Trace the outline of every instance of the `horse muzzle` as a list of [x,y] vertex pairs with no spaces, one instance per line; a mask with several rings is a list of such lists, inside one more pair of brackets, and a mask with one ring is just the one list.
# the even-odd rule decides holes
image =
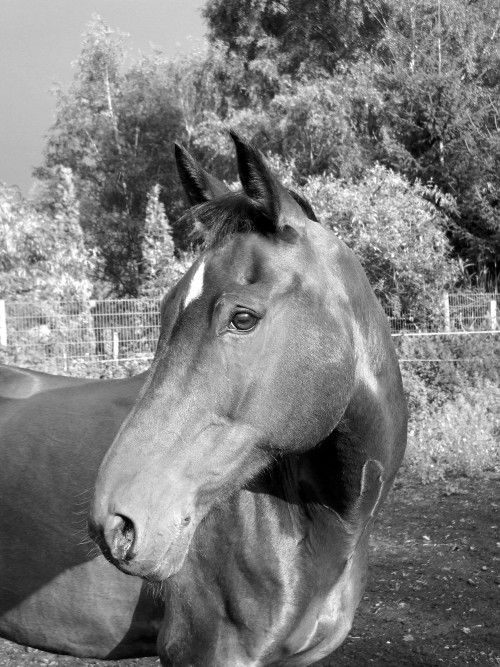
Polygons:
[[[169,513],[169,520],[166,528],[159,523],[155,524],[151,521],[135,521],[130,517],[130,513],[101,513],[92,508],[88,520],[88,532],[108,561],[126,574],[142,577],[152,581],[162,581],[177,573],[183,565],[196,527],[192,511],[176,512]],[[147,537],[144,533],[147,524]]]

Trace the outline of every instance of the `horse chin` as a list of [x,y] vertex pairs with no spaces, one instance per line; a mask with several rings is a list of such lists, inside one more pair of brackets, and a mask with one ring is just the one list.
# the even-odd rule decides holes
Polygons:
[[152,572],[145,576],[148,581],[157,582],[165,581],[179,572],[183,566],[188,552],[188,548],[183,551],[178,551],[173,559],[170,554],[160,561],[152,571]]

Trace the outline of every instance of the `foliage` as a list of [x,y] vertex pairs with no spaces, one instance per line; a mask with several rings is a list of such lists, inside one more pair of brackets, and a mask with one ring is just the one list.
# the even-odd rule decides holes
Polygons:
[[243,3],[209,0],[204,11],[211,41],[226,54],[226,79],[218,77],[230,102],[215,111],[213,125],[222,122],[242,129],[266,151],[278,152],[296,165],[301,179],[321,173],[321,169],[356,178],[376,160],[414,180],[437,185],[440,191],[453,196],[457,205],[447,231],[466,268],[465,279],[493,289],[499,278],[497,266],[500,255],[500,147],[499,116],[500,7],[495,0],[482,0],[472,3],[461,0],[363,0],[355,2],[285,0],[278,2],[247,0]]
[[295,75],[311,64],[331,74],[340,63],[354,61],[372,49],[378,40],[382,29],[377,10],[373,10],[370,3],[360,0],[329,0],[280,0],[276,1],[262,0],[208,0],[202,12],[207,21],[210,40],[223,42],[230,54],[236,54],[254,68],[264,61],[272,61],[278,73]]
[[[500,149],[499,116],[500,10],[495,0],[440,0],[357,0],[347,3],[342,0],[248,0],[244,2],[209,0],[204,7],[210,42],[207,48],[171,60],[158,51],[131,61],[125,36],[95,16],[89,24],[71,88],[57,90],[57,119],[49,134],[44,165],[36,171],[46,193],[37,204],[38,211],[52,207],[54,171],[61,164],[73,170],[82,226],[89,246],[98,246],[101,255],[100,276],[116,296],[139,295],[148,279],[148,262],[142,252],[148,193],[159,184],[159,198],[171,225],[176,254],[190,250],[190,231],[177,218],[185,206],[171,150],[174,139],[182,141],[207,168],[226,180],[234,178],[234,155],[226,130],[231,126],[268,153],[276,154],[291,167],[294,182],[303,185],[316,178],[330,187],[333,176],[362,188],[378,162],[398,173],[423,196],[411,201],[440,238],[446,218],[446,234],[461,262],[461,273],[451,272],[448,278],[493,289],[499,278],[497,266],[500,255]],[[433,276],[438,263],[429,255],[429,267],[417,260],[407,272],[414,292]],[[403,273],[389,279],[390,258],[384,258],[385,266],[375,278],[380,292],[383,284],[399,283],[390,294],[398,293]],[[441,209],[442,215],[422,207],[422,197]],[[446,281],[441,274],[425,292]],[[381,225],[380,235],[390,229]]]
[[[192,94],[184,89],[192,85],[188,76],[179,87],[185,91],[177,94],[182,100],[189,100],[196,112],[189,113],[184,105],[183,116],[197,118],[197,125],[186,123],[189,128],[188,148],[193,147],[204,165],[226,179],[232,178],[234,173],[233,148],[228,136],[227,128],[233,128],[265,152],[278,153],[285,159],[294,161],[299,181],[305,181],[307,177],[329,171],[341,177],[359,177],[375,155],[370,135],[381,114],[382,95],[373,88],[373,74],[368,64],[362,63],[351,69],[339,71],[335,77],[315,73],[293,80],[288,77],[279,77],[272,62],[250,71],[247,63],[232,53],[225,56],[221,44],[215,44],[208,49],[202,60],[192,64],[193,72],[203,72],[205,78],[217,92],[206,96],[200,84]],[[200,77],[197,73],[191,80],[199,81]]]
[[59,164],[70,167],[75,175],[76,188],[81,205],[81,223],[89,239],[101,249],[104,276],[113,286],[116,295],[137,295],[140,290],[142,265],[140,244],[149,190],[158,182],[169,195],[169,208],[179,208],[181,195],[173,157],[173,142],[179,132],[181,117],[154,54],[127,67],[125,37],[121,32],[109,29],[99,17],[94,16],[85,36],[73,83],[69,90],[57,89],[57,120],[50,131],[46,151],[45,166],[35,171],[39,180],[51,182],[51,169]]
[[391,12],[384,17],[384,33],[376,51],[383,65],[377,75],[377,86],[384,94],[385,121],[380,135],[378,159],[411,177],[433,182],[456,199],[457,208],[451,233],[455,247],[466,261],[472,263],[472,275],[489,274],[491,289],[495,280],[495,269],[500,253],[500,137],[498,126],[500,115],[499,94],[500,88],[499,66],[500,60],[500,5],[494,0],[481,0],[471,3],[460,0],[442,0],[439,4],[432,0],[400,0],[392,3]]
[[472,477],[479,476],[487,470],[498,470],[500,466],[499,446],[500,428],[500,391],[497,385],[486,382],[482,388],[461,393],[455,400],[446,401],[439,410],[433,410],[428,407],[413,417],[410,422],[408,448],[406,456],[406,466],[425,483],[452,476],[461,475]]
[[375,166],[359,183],[343,182],[328,175],[311,178],[302,191],[312,205],[322,224],[331,229],[353,249],[363,264],[373,288],[383,304],[391,307],[396,314],[412,312],[423,314],[437,304],[442,291],[454,283],[458,274],[456,263],[450,256],[450,247],[446,237],[446,219],[434,204],[428,200],[429,190],[417,182],[412,185],[403,177],[380,166]]
[[445,401],[455,399],[463,390],[464,386],[476,388],[484,381],[500,385],[500,370],[499,339],[497,334],[480,334],[482,335],[417,338],[403,336],[393,339],[400,358],[413,360],[409,364],[402,363],[403,378],[408,387],[410,410],[419,411],[425,403],[440,407]]
[[114,379],[131,377],[149,369],[152,361],[148,358],[109,363],[103,362],[97,358],[89,359],[68,359],[63,369],[60,360],[47,358],[43,351],[25,350],[21,352],[5,347],[0,347],[0,363],[17,366],[51,374],[75,377],[107,379]]
[[227,124],[251,140],[264,151],[278,154],[285,160],[293,160],[296,178],[302,183],[309,177],[327,172],[340,178],[359,178],[371,160],[372,146],[365,139],[368,124],[380,102],[379,95],[370,85],[364,69],[360,67],[355,75],[351,72],[333,78],[317,77],[283,85],[266,107],[255,109],[250,113],[244,109],[232,109],[226,120]]
[[55,172],[58,194],[52,217],[38,211],[30,204],[22,200],[18,192],[5,186],[0,189],[0,298],[55,299],[88,299],[92,291],[91,276],[96,263],[96,257],[85,248],[82,231],[79,223],[78,206],[75,196],[71,170],[59,167]]
[[395,339],[401,363],[403,382],[407,395],[410,415],[408,448],[406,458],[406,465],[412,473],[426,483],[454,475],[476,476],[487,470],[496,469],[500,466],[500,360],[498,335],[483,335],[431,339],[411,338]]
[[179,260],[175,254],[171,228],[168,222],[163,204],[160,200],[160,187],[157,183],[149,192],[142,241],[142,274],[141,295],[153,297],[162,295],[179,280],[185,271],[185,261]]

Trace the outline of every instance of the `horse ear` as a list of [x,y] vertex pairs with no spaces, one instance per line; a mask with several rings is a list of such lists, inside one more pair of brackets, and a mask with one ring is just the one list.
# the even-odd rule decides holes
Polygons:
[[231,190],[222,182],[207,172],[190,154],[186,149],[175,142],[175,154],[178,173],[186,194],[188,200],[192,206],[206,202],[226,194]]
[[284,227],[293,221],[302,225],[305,221],[305,216],[301,206],[272,173],[267,166],[262,155],[249,144],[241,139],[234,131],[230,132],[236,148],[239,174],[243,189],[247,196],[260,206],[275,231]]
[[288,189],[288,192],[293,199],[299,204],[303,211],[310,220],[317,222],[319,222],[312,207],[308,201],[298,193],[292,189]]

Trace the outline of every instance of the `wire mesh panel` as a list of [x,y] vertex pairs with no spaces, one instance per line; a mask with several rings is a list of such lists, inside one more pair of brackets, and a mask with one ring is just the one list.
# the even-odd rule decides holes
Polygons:
[[392,307],[384,306],[384,310],[390,323],[391,333],[396,333],[400,334],[407,333],[416,334],[442,331],[444,326],[442,313],[438,311],[433,313],[418,313],[411,311],[400,312]]
[[500,329],[500,310],[498,306],[500,298],[498,294],[490,293],[443,293],[441,302],[431,308],[426,312],[400,311],[396,306],[383,306],[390,323],[392,333],[396,335],[407,334],[414,334],[476,332],[496,331]]
[[456,331],[467,331],[496,330],[500,328],[498,318],[500,311],[498,307],[498,303],[500,299],[499,295],[488,293],[454,293],[449,295],[449,313],[450,329]]
[[159,302],[153,299],[131,300],[32,302],[5,302],[6,326],[4,360],[10,363],[53,370],[69,371],[82,364],[97,365],[113,361],[127,361],[153,358],[160,327]]
[[95,351],[98,356],[105,359],[123,360],[146,356],[150,359],[154,354],[159,334],[160,326],[160,319],[159,304],[157,300],[132,300],[100,301],[94,301],[91,310],[96,343]]
[[[55,372],[61,371],[82,374],[99,373],[100,368],[123,362],[145,362],[153,357],[160,330],[160,308],[157,299],[122,299],[124,300],[29,302],[0,302],[0,361]],[[434,333],[458,333],[500,331],[498,295],[478,293],[443,294],[442,302],[426,312],[404,312],[396,303],[385,307],[393,335],[424,335]]]

